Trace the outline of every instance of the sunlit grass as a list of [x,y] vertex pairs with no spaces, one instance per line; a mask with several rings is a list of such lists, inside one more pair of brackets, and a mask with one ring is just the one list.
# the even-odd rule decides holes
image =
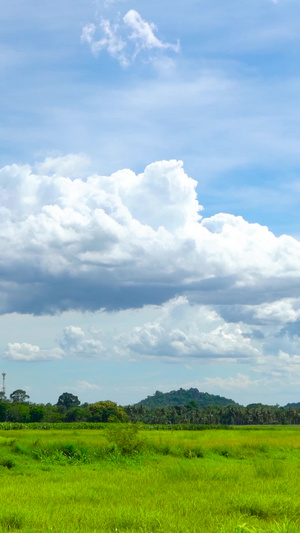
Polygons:
[[259,430],[205,431],[197,432],[141,431],[139,436],[145,444],[131,453],[120,453],[117,444],[106,438],[106,430],[47,430],[25,430],[0,432],[0,531],[20,531],[25,533],[41,531],[63,533],[95,532],[192,533],[200,532],[293,533],[300,532],[300,503],[299,498],[300,476],[300,431],[296,428],[277,431]]

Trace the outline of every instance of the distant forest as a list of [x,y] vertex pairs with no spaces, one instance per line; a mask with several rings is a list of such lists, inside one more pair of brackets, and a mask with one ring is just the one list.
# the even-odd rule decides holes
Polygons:
[[181,389],[167,393],[163,393],[159,391],[136,404],[122,407],[111,401],[100,401],[90,404],[86,403],[82,404],[77,396],[67,392],[60,395],[56,404],[39,404],[31,403],[28,395],[21,389],[14,391],[7,399],[4,394],[0,392],[0,422],[39,423],[78,422],[129,422],[136,423],[173,425],[177,424],[208,425],[246,425],[295,424],[300,425],[300,402],[286,405],[285,407],[264,405],[259,403],[255,403],[244,407],[227,398],[200,392],[194,388],[187,390]]

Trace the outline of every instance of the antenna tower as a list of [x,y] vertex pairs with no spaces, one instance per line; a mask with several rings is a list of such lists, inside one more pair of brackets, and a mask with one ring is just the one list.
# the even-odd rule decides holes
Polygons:
[[3,385],[2,390],[5,397],[6,390],[5,392],[5,381],[6,373],[3,372],[2,374],[3,380]]

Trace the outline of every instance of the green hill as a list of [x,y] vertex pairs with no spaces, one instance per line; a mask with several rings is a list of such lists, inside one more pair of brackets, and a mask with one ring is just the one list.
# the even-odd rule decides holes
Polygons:
[[198,388],[190,388],[188,391],[181,388],[179,390],[166,393],[156,391],[154,395],[150,396],[134,405],[140,405],[151,408],[163,407],[180,406],[186,405],[194,401],[201,409],[208,405],[213,405],[224,406],[230,404],[238,405],[232,400],[218,395],[214,395],[207,393],[199,392]]

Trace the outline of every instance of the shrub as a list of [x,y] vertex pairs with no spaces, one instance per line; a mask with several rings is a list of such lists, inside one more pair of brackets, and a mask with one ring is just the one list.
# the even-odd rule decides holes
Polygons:
[[139,428],[137,425],[129,424],[125,426],[113,427],[106,431],[106,437],[109,442],[117,446],[118,451],[122,454],[127,455],[131,455],[136,453],[142,450],[145,446],[145,441],[141,439],[138,434]]

